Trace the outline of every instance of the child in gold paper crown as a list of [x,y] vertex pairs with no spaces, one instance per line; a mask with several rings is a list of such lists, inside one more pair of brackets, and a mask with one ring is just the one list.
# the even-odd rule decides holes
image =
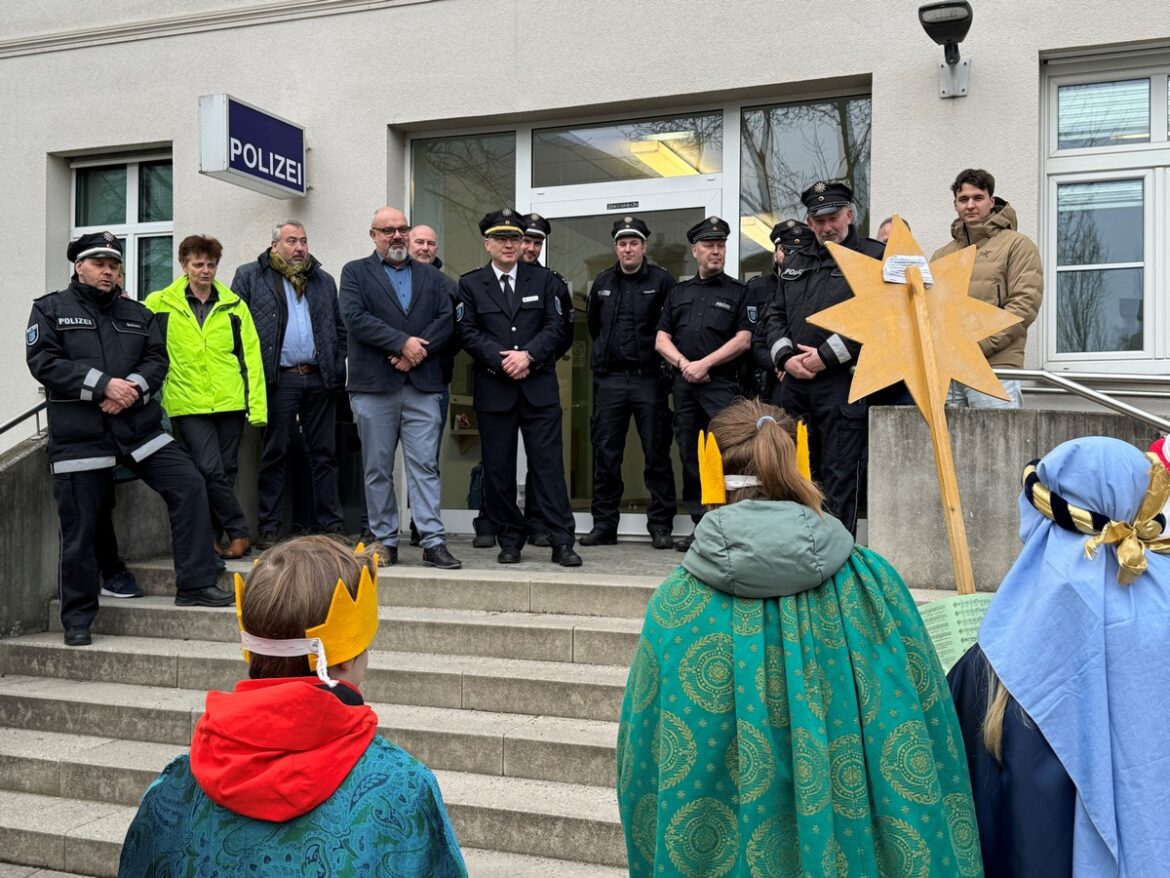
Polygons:
[[299,875],[304,864],[316,860],[323,875],[466,876],[466,869],[434,775],[421,762],[376,734],[377,716],[363,701],[360,690],[377,626],[376,557],[360,547],[356,554],[328,537],[307,537],[280,544],[262,554],[246,582],[236,575],[237,610],[250,676],[230,693],[211,692],[194,734],[190,754],[176,758],[146,792],[122,849],[119,876],[186,875]]

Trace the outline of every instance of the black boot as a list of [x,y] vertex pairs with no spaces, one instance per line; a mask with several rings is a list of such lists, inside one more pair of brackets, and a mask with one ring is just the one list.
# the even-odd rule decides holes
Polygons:
[[493,523],[487,518],[481,515],[472,520],[475,533],[472,543],[474,548],[490,548],[494,546],[496,541],[495,536],[495,529]]

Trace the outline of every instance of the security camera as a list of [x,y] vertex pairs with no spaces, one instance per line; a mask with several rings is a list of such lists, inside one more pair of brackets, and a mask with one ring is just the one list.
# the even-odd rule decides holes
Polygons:
[[944,46],[944,55],[946,64],[953,67],[960,61],[959,45],[965,38],[972,24],[973,14],[971,4],[965,0],[946,0],[946,2],[931,2],[919,7],[919,20],[926,34],[938,44]]

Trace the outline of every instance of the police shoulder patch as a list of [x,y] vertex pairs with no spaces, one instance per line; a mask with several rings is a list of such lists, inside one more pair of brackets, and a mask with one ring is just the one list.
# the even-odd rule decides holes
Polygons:
[[753,305],[749,305],[746,310],[749,321],[754,324],[757,323],[759,318],[758,307]]
[[30,325],[26,331],[26,341],[28,346],[34,346],[39,340],[39,324],[35,323]]
[[563,316],[563,311],[561,301],[559,296],[554,296],[553,298],[557,313]]
[[455,317],[456,321],[462,321],[464,314],[464,303],[461,301],[456,304],[455,309]]

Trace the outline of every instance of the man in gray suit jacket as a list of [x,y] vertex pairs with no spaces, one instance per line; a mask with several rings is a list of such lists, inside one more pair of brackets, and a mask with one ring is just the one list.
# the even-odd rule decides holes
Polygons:
[[403,212],[387,206],[376,211],[369,234],[376,248],[370,256],[347,263],[341,273],[339,304],[349,337],[347,390],[361,444],[370,531],[386,550],[385,564],[398,562],[399,517],[393,479],[396,450],[401,437],[404,450],[406,479],[426,564],[447,569],[462,567],[449,551],[440,514],[440,491],[436,452],[443,421],[440,405],[444,386],[437,353],[451,337],[453,311],[445,277],[432,266],[412,260],[408,251],[409,225]]

